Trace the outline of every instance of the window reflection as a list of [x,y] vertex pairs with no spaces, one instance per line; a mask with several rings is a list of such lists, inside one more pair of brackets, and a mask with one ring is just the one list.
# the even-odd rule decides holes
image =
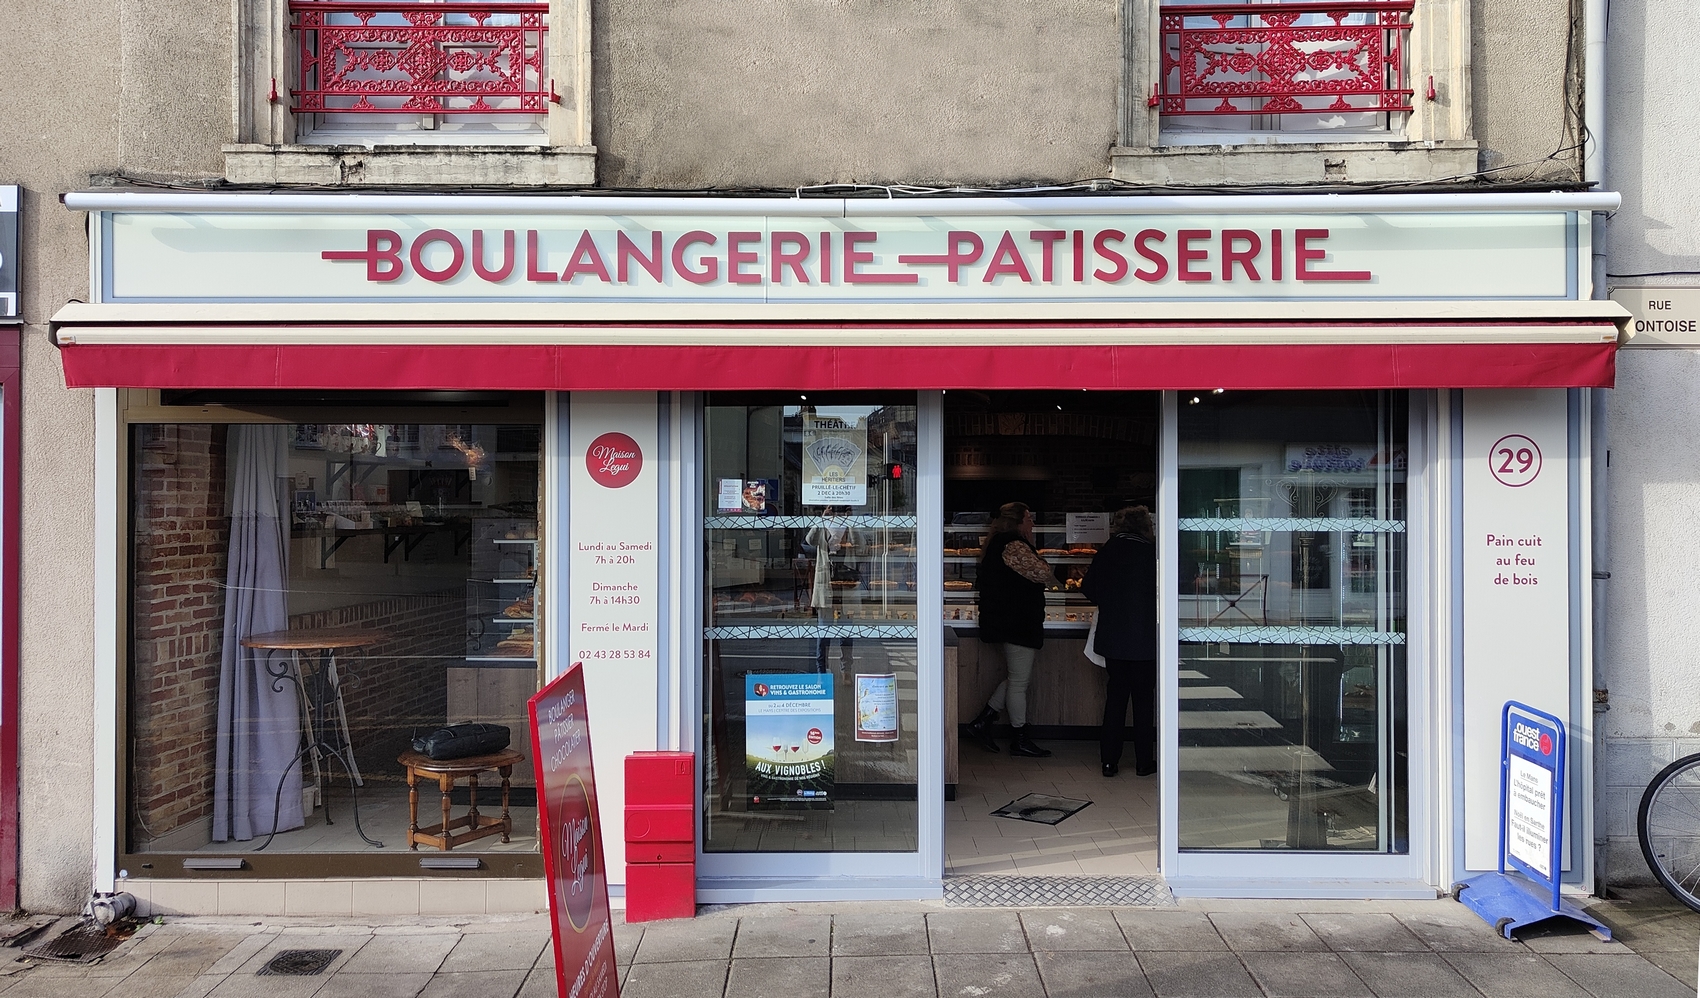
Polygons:
[[1406,415],[1404,395],[1386,392],[1274,393],[1183,394],[1179,415],[1179,530],[1178,535],[1180,848],[1399,851],[1406,849],[1405,709]]

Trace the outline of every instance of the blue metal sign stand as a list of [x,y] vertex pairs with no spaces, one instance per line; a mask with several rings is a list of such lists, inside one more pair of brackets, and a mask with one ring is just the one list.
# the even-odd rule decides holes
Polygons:
[[[1585,924],[1598,938],[1610,940],[1610,929],[1562,898],[1563,825],[1567,746],[1564,723],[1556,717],[1515,701],[1507,701],[1502,713],[1502,743],[1499,806],[1498,871],[1469,879],[1455,886],[1457,897],[1509,940],[1515,931],[1559,917]],[[1531,812],[1520,812],[1526,826],[1514,829],[1509,817],[1513,793],[1522,792],[1521,804],[1545,804],[1546,851],[1542,856],[1526,822]],[[1549,783],[1541,789],[1538,777],[1515,788],[1511,787],[1513,760],[1526,764],[1518,767],[1526,778],[1531,766],[1543,771]]]

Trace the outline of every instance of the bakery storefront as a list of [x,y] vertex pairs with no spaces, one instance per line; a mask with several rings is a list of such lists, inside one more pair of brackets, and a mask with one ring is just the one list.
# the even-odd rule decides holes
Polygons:
[[[623,756],[655,748],[693,751],[699,775],[694,877],[700,901],[936,897],[963,874],[1158,878],[1177,894],[1423,897],[1495,862],[1499,705],[1513,696],[1572,719],[1571,842],[1589,842],[1588,392],[1610,386],[1623,311],[1589,288],[1590,219],[1616,196],[1571,194],[844,200],[98,192],[65,197],[89,217],[93,295],[54,317],[68,387],[95,391],[99,419],[100,751],[114,761],[96,822],[98,890],[122,881],[163,909],[239,911],[262,891],[347,883],[350,910],[480,896],[489,910],[542,903],[530,760],[439,795],[438,775],[406,755],[420,734],[471,720],[508,727],[523,753],[526,698],[569,662],[585,663],[610,878],[623,879]],[[1099,773],[1106,676],[1085,654],[1095,609],[1079,590],[1119,511],[1136,505],[1155,516],[1158,662],[1154,702],[1157,774]],[[1024,698],[1005,690],[1005,647],[981,640],[978,584],[991,517],[1008,502],[1026,506],[1044,572],[1045,630]],[[478,812],[447,850],[428,825]],[[1011,755],[1014,721],[1048,756]],[[1592,885],[1586,849],[1571,856],[1569,880]],[[990,703],[996,718],[980,738],[962,728]]]

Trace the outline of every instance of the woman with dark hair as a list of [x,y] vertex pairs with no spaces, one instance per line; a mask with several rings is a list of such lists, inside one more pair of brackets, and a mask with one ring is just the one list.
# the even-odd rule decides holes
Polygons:
[[1130,695],[1133,707],[1133,741],[1137,776],[1147,776],[1156,773],[1155,691],[1157,646],[1156,561],[1152,518],[1147,506],[1133,506],[1122,509],[1111,517],[1112,538],[1096,553],[1081,586],[1081,592],[1097,606],[1097,625],[1094,650],[1105,659],[1107,686],[1100,744],[1103,776],[1115,777],[1128,733],[1124,724]]
[[1006,707],[1013,730],[1010,755],[1041,758],[1053,753],[1035,744],[1025,730],[1028,687],[1038,649],[1043,645],[1046,588],[1057,583],[1053,570],[1035,553],[1032,512],[1024,503],[1014,502],[1003,505],[990,525],[984,555],[977,574],[979,632],[982,643],[1001,645],[1008,676],[998,685],[981,713],[967,725],[968,732],[989,752],[999,751],[989,727]]

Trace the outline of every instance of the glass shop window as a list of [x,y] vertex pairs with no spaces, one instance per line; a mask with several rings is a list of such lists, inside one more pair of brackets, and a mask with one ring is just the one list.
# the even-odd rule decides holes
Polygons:
[[703,636],[704,660],[704,851],[741,853],[912,852],[919,848],[917,683],[916,505],[917,407],[914,392],[791,395],[714,393],[705,405]]
[[481,722],[509,729],[512,749],[529,757],[525,702],[538,687],[539,425],[532,423],[135,423],[129,437],[130,589],[126,853],[353,854],[416,857],[443,849],[426,841],[409,854],[410,828],[426,833],[452,809],[456,852],[536,852],[536,813],[531,760],[512,765],[506,788],[498,769],[459,783],[442,806],[435,776],[420,787],[418,815],[411,814],[405,754],[417,738],[452,724]]
[[1402,853],[1408,850],[1407,613],[1407,396],[1385,391],[1182,393],[1178,414],[1178,545],[1174,570],[1179,618],[1179,846],[1186,851],[1279,850]]

